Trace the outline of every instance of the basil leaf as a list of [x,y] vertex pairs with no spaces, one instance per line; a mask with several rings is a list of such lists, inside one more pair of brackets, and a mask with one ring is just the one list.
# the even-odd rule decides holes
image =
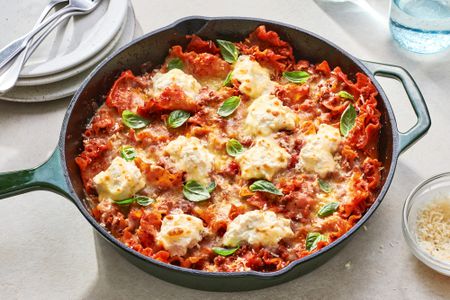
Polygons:
[[222,85],[225,86],[229,86],[231,85],[232,73],[231,71],[230,71],[224,81]]
[[175,58],[168,62],[167,68],[169,71],[173,69],[183,69],[184,65],[182,60],[179,58]]
[[132,161],[137,155],[137,153],[135,149],[131,146],[122,146],[120,149],[120,153],[121,157],[125,159],[127,161]]
[[223,117],[227,117],[231,115],[237,108],[240,104],[241,100],[240,97],[236,96],[232,96],[223,102],[223,103],[219,108],[217,111],[218,114]]
[[249,187],[250,191],[254,192],[258,191],[265,192],[277,195],[283,196],[283,194],[280,190],[275,187],[275,185],[268,181],[264,180],[257,180]]
[[244,151],[244,147],[242,145],[238,140],[234,139],[230,139],[226,144],[226,150],[229,155],[234,157],[240,154]]
[[217,186],[215,181],[212,181],[206,188],[206,189],[210,194],[215,190],[216,186]]
[[129,205],[135,202],[142,206],[147,206],[154,202],[155,200],[145,196],[134,196],[134,197],[122,200],[114,201],[116,204],[121,205]]
[[292,71],[288,72],[283,72],[283,77],[289,81],[295,83],[305,83],[310,76],[311,75],[307,72],[303,71]]
[[130,198],[122,200],[114,201],[115,204],[122,205],[129,205],[133,203],[134,202],[134,198]]
[[332,189],[329,183],[319,178],[318,181],[319,186],[322,191],[326,193],[332,192],[331,191]]
[[124,110],[122,113],[122,123],[126,125],[127,127],[135,129],[139,129],[145,127],[149,124],[149,120],[145,119],[134,113],[128,110]]
[[216,40],[218,44],[223,58],[226,62],[231,63],[235,63],[239,55],[239,51],[238,50],[232,42],[218,39],[219,40]]
[[155,200],[151,198],[144,196],[137,196],[133,198],[136,202],[138,204],[142,206],[147,206],[155,202]]
[[345,91],[340,91],[337,95],[342,98],[348,99],[350,100],[354,100],[354,96],[351,94]]
[[191,181],[187,181],[183,187],[183,194],[186,198],[187,199],[194,202],[197,202],[206,200],[210,198],[210,194],[207,189],[196,181],[194,180],[189,180]]
[[316,232],[309,232],[306,237],[305,243],[306,249],[307,250],[309,251],[313,249],[313,244],[316,243],[316,239],[320,236],[320,233]]
[[325,241],[327,240],[326,237],[321,234],[317,232],[309,232],[307,235],[305,243],[306,243],[306,250],[310,251],[314,250],[317,246],[317,243],[321,241]]
[[355,109],[353,105],[349,103],[349,105],[346,109],[341,116],[340,123],[340,128],[341,134],[346,137],[355,124],[357,114]]
[[339,202],[332,202],[325,205],[319,210],[318,215],[318,216],[322,218],[328,216],[332,214],[337,210],[339,206]]
[[239,248],[239,246],[237,247],[231,248],[213,247],[212,250],[217,254],[223,256],[227,256],[231,255],[236,252]]
[[182,110],[175,110],[170,113],[168,119],[167,118],[167,123],[168,127],[173,128],[177,128],[181,126],[189,119],[190,115],[190,113]]

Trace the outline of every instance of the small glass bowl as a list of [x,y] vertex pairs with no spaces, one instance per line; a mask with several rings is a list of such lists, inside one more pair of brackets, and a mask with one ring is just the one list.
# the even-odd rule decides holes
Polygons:
[[450,195],[450,172],[437,175],[419,184],[408,196],[403,208],[403,213],[402,224],[403,234],[407,243],[415,256],[426,265],[440,273],[450,277],[450,263],[439,260],[435,258],[423,250],[417,243],[416,230],[416,226],[417,214],[427,203],[445,195]]

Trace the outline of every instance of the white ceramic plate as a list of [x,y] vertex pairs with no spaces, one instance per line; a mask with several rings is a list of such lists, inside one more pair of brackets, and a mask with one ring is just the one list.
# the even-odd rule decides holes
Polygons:
[[107,56],[118,43],[126,26],[122,26],[117,34],[109,44],[94,56],[83,63],[70,69],[64,71],[59,73],[39,77],[19,78],[17,82],[16,81],[16,86],[31,86],[48,84],[61,81],[68,78],[73,77],[77,75],[95,65]]
[[[64,98],[73,95],[83,81],[89,74],[93,68],[87,69],[89,70],[84,71],[73,77],[57,82],[49,84],[34,86],[19,86],[15,87],[6,93],[7,94],[0,95],[0,99],[17,102],[41,102],[54,100]],[[122,35],[117,43],[108,54],[110,54],[129,42],[136,36],[135,33],[141,35],[141,31],[138,32],[138,27],[136,25],[134,13],[133,9],[130,7],[127,14]],[[135,32],[135,25],[137,30]]]
[[[77,65],[93,56],[107,45],[117,34],[126,16],[127,6],[127,1],[121,0],[103,0],[100,4],[94,11],[87,15],[73,17],[64,22],[53,31],[36,50],[27,62],[20,74],[20,77],[34,77],[57,73],[65,70]],[[4,45],[21,35],[16,31],[23,31],[23,29],[17,30],[13,27],[25,27],[21,22],[25,18],[36,21],[47,1],[40,1],[34,5],[35,0],[18,1],[19,2],[27,2],[26,13],[19,10],[23,4],[17,5],[6,5],[6,12],[2,13],[2,17],[8,17],[8,28],[12,28],[11,33],[6,30],[2,30],[1,45]],[[25,24],[28,30],[34,25]],[[1,5],[0,9],[5,6]]]

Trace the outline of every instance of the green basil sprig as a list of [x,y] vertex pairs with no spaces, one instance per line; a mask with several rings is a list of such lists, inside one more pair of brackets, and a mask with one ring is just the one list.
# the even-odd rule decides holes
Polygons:
[[223,82],[222,85],[225,86],[230,86],[231,84],[232,74],[231,70],[227,75],[227,76]]
[[218,109],[217,112],[220,116],[224,117],[228,117],[229,116],[235,111],[240,104],[241,102],[241,100],[239,96],[231,96],[230,98],[226,99]]
[[310,251],[314,250],[317,246],[318,242],[323,241],[327,241],[327,238],[323,235],[317,232],[310,232],[307,234],[306,241],[306,250]]
[[319,186],[322,191],[326,193],[330,193],[332,189],[330,184],[327,182],[319,178],[318,181]]
[[351,94],[345,91],[341,91],[337,93],[338,96],[345,99],[354,100],[354,96]]
[[242,145],[238,140],[234,139],[230,139],[226,144],[226,150],[229,155],[234,157],[240,154],[244,151],[244,147]]
[[137,129],[143,128],[147,126],[150,122],[150,121],[128,110],[124,110],[122,113],[122,123],[128,127],[130,128]]
[[283,72],[283,77],[289,81],[294,83],[301,84],[306,82],[310,76],[311,75],[307,72],[303,71],[286,71],[288,72]]
[[222,56],[225,61],[229,63],[233,63],[236,62],[239,55],[239,51],[238,50],[232,42],[218,39],[217,42],[219,46]]
[[249,186],[250,191],[254,192],[258,191],[263,192],[265,192],[281,196],[283,196],[283,194],[280,190],[276,188],[274,184],[268,181],[264,180],[258,180],[253,183],[253,184]]
[[223,256],[227,256],[231,255],[236,252],[239,248],[239,246],[237,247],[231,248],[213,247],[212,250],[217,254]]
[[190,113],[182,110],[175,110],[170,113],[168,119],[167,118],[167,123],[168,127],[173,128],[177,128],[181,126],[189,119],[190,115]]
[[210,194],[215,190],[216,186],[217,186],[215,181],[212,181],[206,188],[206,189]]
[[134,160],[134,159],[137,155],[137,153],[135,149],[131,146],[122,146],[120,149],[120,153],[121,157],[125,159],[126,161],[130,161]]
[[211,197],[210,193],[207,188],[202,185],[196,181],[194,180],[188,180],[183,187],[183,194],[186,198],[187,199],[194,202],[198,202],[206,200],[210,198]]
[[167,68],[169,71],[173,69],[183,69],[184,65],[182,60],[179,58],[175,58],[168,62]]
[[328,216],[332,214],[337,210],[339,206],[339,202],[330,202],[322,207],[318,212],[318,216],[322,218]]
[[140,205],[143,206],[147,206],[155,202],[155,200],[151,198],[144,196],[134,196],[134,197],[122,200],[115,201],[115,204],[122,205],[129,205],[135,202]]
[[357,113],[353,105],[349,104],[348,106],[341,116],[340,123],[340,128],[341,134],[346,137],[355,124],[357,115]]

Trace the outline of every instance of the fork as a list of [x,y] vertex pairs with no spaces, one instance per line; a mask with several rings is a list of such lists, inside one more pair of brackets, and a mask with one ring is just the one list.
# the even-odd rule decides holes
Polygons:
[[62,9],[53,14],[47,19],[34,28],[28,33],[12,42],[2,49],[0,51],[0,68],[6,65],[20,53],[26,49],[29,41],[38,34],[44,31],[51,24],[57,19],[62,21],[66,18],[75,14],[85,14],[89,13],[97,7],[101,0],[69,0],[69,4]]
[[[18,55],[14,61],[7,64],[2,68],[0,70],[0,77],[6,76],[15,83],[23,66],[28,59],[37,47],[41,42],[41,39],[45,38],[50,32],[52,28],[48,28],[36,41],[33,39],[27,42],[25,50]],[[53,8],[59,4],[68,2],[68,0],[51,0],[46,6],[39,17],[37,21],[33,27],[33,29],[37,28],[42,22]],[[4,85],[0,84],[0,94],[3,90],[7,91],[9,85],[2,82],[4,81],[0,80]]]

